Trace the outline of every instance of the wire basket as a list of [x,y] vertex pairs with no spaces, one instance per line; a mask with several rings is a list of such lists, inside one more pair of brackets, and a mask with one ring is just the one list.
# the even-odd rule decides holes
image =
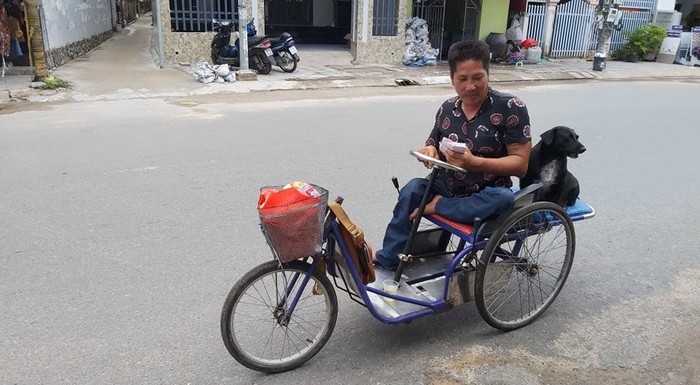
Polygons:
[[[284,263],[318,254],[322,251],[323,235],[323,228],[328,198],[328,191],[316,185],[312,185],[320,194],[320,196],[303,199],[293,203],[270,206],[258,209],[260,218],[261,229],[278,260]],[[282,186],[262,187],[261,193],[265,190],[281,190]]]

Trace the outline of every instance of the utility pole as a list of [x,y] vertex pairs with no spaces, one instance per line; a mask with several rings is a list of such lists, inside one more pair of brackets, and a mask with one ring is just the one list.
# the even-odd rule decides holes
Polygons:
[[25,0],[26,10],[26,16],[29,33],[29,41],[34,72],[34,81],[41,81],[49,75],[46,62],[42,28],[38,0]]
[[160,69],[164,68],[163,38],[162,36],[163,32],[161,14],[161,0],[155,0],[155,9],[152,9],[152,16],[153,20],[152,24],[156,30],[157,38],[157,48],[159,60],[158,65]]
[[595,56],[594,54],[593,70],[602,71],[605,66],[605,62],[609,53],[613,28],[618,29],[621,27],[620,22],[621,13],[618,9],[619,4],[619,0],[601,0],[596,9],[596,18],[598,30],[598,36]]
[[[248,55],[247,16],[247,4],[248,0],[239,0],[238,3],[239,39],[238,38],[239,46],[239,63],[238,80],[257,80],[256,74],[249,69]],[[251,0],[254,1],[258,0]]]

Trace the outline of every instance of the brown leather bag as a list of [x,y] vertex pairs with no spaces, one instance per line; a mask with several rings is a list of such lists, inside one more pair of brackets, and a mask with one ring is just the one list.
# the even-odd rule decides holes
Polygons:
[[335,202],[329,202],[329,207],[336,217],[343,240],[348,247],[351,259],[361,278],[364,285],[375,281],[375,276],[374,265],[372,261],[373,251],[371,247],[365,240],[363,231],[351,221],[344,210],[341,205]]

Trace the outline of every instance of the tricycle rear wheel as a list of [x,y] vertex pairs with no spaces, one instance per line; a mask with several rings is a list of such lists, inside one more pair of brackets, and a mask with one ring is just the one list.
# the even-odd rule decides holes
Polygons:
[[537,202],[516,210],[491,236],[478,261],[475,282],[475,301],[480,314],[488,324],[501,330],[508,331],[528,325],[543,313],[554,301],[563,287],[572,266],[575,248],[575,235],[573,225],[569,217],[561,207],[549,202]]
[[[223,306],[221,318],[222,337],[229,352],[237,361],[248,368],[267,373],[275,373],[290,370],[300,366],[317,354],[329,339],[336,324],[338,307],[335,290],[328,278],[316,268],[305,285],[304,282],[311,265],[301,261],[294,261],[281,266],[274,260],[258,266],[246,274],[233,286]],[[286,311],[300,289],[302,293],[291,315]]]

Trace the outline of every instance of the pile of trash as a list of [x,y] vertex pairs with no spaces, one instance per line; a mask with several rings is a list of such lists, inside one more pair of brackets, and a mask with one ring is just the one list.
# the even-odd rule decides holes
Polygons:
[[406,21],[405,43],[406,47],[404,57],[404,64],[407,66],[419,67],[437,64],[437,58],[440,50],[432,48],[429,39],[427,20],[417,17],[412,17]]
[[230,70],[230,67],[226,64],[216,65],[212,66],[207,62],[203,61],[196,64],[193,71],[194,76],[200,83],[208,83],[217,82],[221,83],[226,82],[233,82],[236,80],[234,72]]

